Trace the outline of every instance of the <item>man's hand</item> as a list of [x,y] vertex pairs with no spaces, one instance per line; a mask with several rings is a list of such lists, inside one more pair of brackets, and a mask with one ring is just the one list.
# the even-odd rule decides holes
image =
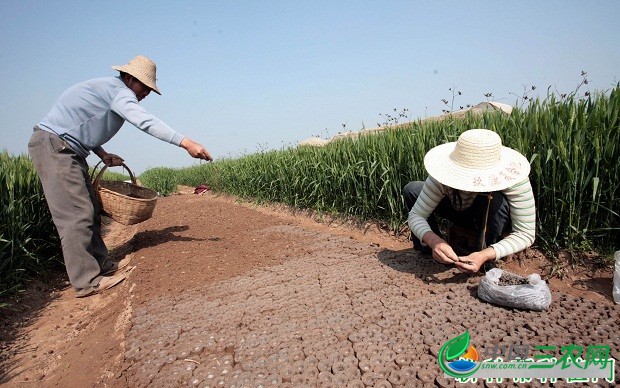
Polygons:
[[115,154],[112,154],[108,153],[101,157],[101,158],[105,165],[110,167],[117,166],[121,166],[125,160],[119,156]]
[[197,143],[190,139],[186,137],[181,141],[180,146],[186,150],[192,157],[209,161],[212,161],[213,159],[210,154],[201,144]]
[[118,166],[123,165],[124,159],[119,156],[115,154],[110,153],[106,152],[101,146],[91,149],[104,163],[107,167]]

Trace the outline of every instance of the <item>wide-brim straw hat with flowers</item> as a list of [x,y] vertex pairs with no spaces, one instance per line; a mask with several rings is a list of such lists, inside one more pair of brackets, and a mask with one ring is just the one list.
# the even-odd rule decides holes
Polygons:
[[113,69],[118,71],[127,73],[138,79],[140,81],[158,94],[162,95],[156,84],[156,64],[148,58],[142,55],[137,55],[125,65],[120,65],[112,66]]
[[485,129],[471,129],[462,133],[456,142],[447,143],[434,147],[425,155],[424,164],[428,174],[441,183],[455,189],[471,192],[484,192],[499,191],[507,188],[524,180],[530,172],[530,165],[527,159],[519,152],[510,148],[503,146],[500,136],[495,132]]

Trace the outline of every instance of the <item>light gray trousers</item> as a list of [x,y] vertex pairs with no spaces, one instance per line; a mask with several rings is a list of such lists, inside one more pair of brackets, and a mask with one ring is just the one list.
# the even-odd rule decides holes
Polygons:
[[28,144],[29,153],[40,178],[48,206],[60,237],[64,261],[69,279],[73,287],[80,289],[97,285],[101,279],[100,272],[104,263],[108,258],[108,251],[101,235],[101,218],[99,212],[99,205],[93,189],[86,160],[74,152],[67,142],[55,134],[35,128]]

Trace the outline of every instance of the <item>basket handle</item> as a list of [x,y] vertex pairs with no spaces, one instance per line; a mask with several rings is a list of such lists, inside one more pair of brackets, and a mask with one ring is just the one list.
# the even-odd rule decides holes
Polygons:
[[[105,164],[104,165],[97,175],[95,179],[93,179],[94,174],[98,166],[102,163],[103,163],[103,160],[100,160],[95,166],[92,173],[91,178],[92,183],[94,190],[98,190],[100,179],[102,176],[104,172],[108,167],[108,166],[109,165]],[[136,179],[134,175],[127,165],[124,163],[122,163],[121,166],[128,171],[129,174],[131,179],[132,184],[136,185]]]

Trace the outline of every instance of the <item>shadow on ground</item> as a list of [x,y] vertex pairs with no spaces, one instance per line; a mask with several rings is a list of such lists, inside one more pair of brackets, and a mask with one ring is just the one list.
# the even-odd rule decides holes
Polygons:
[[123,244],[122,249],[129,249],[135,252],[135,251],[146,248],[152,247],[172,241],[205,241],[205,238],[197,238],[180,236],[174,233],[184,232],[188,230],[190,226],[185,225],[181,226],[168,227],[160,230],[149,230],[136,233],[132,241]]
[[572,283],[573,287],[574,287],[596,293],[602,296],[610,302],[614,302],[613,297],[613,285],[609,278],[599,277],[592,277],[594,278],[577,280]]
[[466,283],[471,276],[457,271],[455,272],[454,266],[441,264],[433,260],[431,256],[419,253],[411,249],[407,249],[395,251],[394,250],[384,249],[378,253],[378,258],[381,263],[388,266],[397,271],[411,274],[428,284],[445,283]]

